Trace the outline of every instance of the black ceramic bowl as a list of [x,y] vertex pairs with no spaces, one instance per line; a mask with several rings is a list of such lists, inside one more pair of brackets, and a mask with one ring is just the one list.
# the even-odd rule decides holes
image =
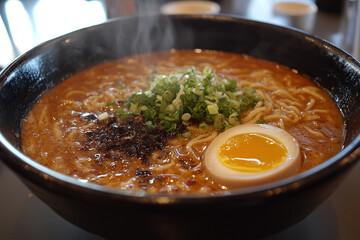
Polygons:
[[[158,239],[223,238],[240,235],[242,239],[263,237],[279,231],[303,219],[331,194],[359,158],[360,130],[360,64],[346,53],[322,40],[298,31],[258,22],[224,16],[154,16],[139,18],[135,17],[119,19],[68,34],[40,45],[18,58],[0,74],[0,157],[23,181],[32,191],[62,217],[82,228],[108,238],[121,238],[127,236],[135,238],[154,238]],[[21,120],[38,97],[44,92],[69,76],[100,63],[130,55],[144,52],[166,50],[171,48],[182,49],[202,48],[248,54],[255,57],[277,62],[295,69],[308,76],[316,83],[329,92],[343,114],[346,128],[346,137],[343,150],[338,154],[324,163],[308,171],[287,179],[244,191],[233,190],[231,194],[214,196],[199,196],[137,195],[92,184],[86,184],[43,167],[21,153],[19,139]]]

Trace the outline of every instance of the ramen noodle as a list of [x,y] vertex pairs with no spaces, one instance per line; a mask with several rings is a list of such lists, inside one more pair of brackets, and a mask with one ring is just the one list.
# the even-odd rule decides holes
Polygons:
[[[168,75],[177,70],[192,66],[198,69],[209,67],[221,78],[236,80],[238,88],[253,88],[260,99],[253,108],[242,114],[241,123],[264,123],[276,126],[287,131],[299,142],[302,162],[299,172],[305,171],[325,161],[341,150],[344,137],[344,128],[341,114],[328,94],[295,70],[270,62],[253,58],[249,56],[223,52],[197,49],[192,51],[188,50],[176,50],[132,56],[99,65],[72,76],[44,94],[35,104],[23,121],[21,135],[23,152],[36,161],[49,168],[80,180],[126,190],[141,190],[151,193],[155,192],[166,193],[210,193],[227,190],[227,187],[213,182],[204,169],[203,154],[209,144],[220,133],[213,127],[203,129],[194,124],[184,127],[192,134],[187,137],[172,136],[163,143],[167,146],[159,145],[146,154],[146,160],[136,155],[125,156],[109,148],[97,148],[86,144],[90,135],[102,131],[98,122],[109,120],[117,110],[117,105],[108,103],[120,103],[127,99],[134,92],[146,91],[149,87],[149,80],[155,69],[158,74]],[[106,141],[106,134],[102,140]]]

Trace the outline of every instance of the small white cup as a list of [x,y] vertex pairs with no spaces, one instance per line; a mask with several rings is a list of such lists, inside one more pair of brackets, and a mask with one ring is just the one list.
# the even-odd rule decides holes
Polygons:
[[313,29],[317,11],[318,9],[315,3],[308,1],[300,1],[302,0],[294,1],[285,1],[279,0],[274,3],[273,8],[274,14],[276,19],[276,23],[282,24],[300,29],[311,33]]
[[220,9],[220,5],[216,3],[211,1],[173,1],[175,2],[171,2],[164,4],[161,8],[161,13],[166,14],[214,14],[219,13]]

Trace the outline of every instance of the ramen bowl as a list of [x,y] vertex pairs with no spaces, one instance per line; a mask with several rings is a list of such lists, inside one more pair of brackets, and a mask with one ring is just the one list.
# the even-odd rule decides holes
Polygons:
[[[240,236],[244,239],[253,239],[268,236],[294,224],[303,219],[310,213],[332,193],[359,159],[360,131],[360,64],[348,54],[325,41],[300,31],[243,19],[220,15],[191,15],[185,16],[176,15],[172,16],[157,16],[121,18],[68,34],[41,44],[18,58],[0,73],[0,157],[38,197],[63,218],[88,231],[110,239],[123,237],[164,239],[221,238]],[[247,54],[251,56],[279,63],[307,75],[318,85],[329,93],[343,115],[346,133],[343,149],[329,160],[309,170],[288,178],[256,187],[212,195],[197,194],[183,195],[151,194],[128,192],[99,185],[82,182],[49,169],[32,160],[21,152],[20,129],[22,119],[42,93],[74,74],[104,62],[135,54],[173,49],[208,49]]]

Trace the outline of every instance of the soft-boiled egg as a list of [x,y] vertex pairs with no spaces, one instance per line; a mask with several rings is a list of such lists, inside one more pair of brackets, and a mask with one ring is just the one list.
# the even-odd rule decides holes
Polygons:
[[295,174],[298,170],[301,164],[299,145],[295,138],[286,131],[271,125],[261,124],[245,124],[231,128],[220,134],[211,142],[206,151],[204,157],[206,171],[207,171],[214,181],[230,188],[243,188],[256,186],[285,178]]

